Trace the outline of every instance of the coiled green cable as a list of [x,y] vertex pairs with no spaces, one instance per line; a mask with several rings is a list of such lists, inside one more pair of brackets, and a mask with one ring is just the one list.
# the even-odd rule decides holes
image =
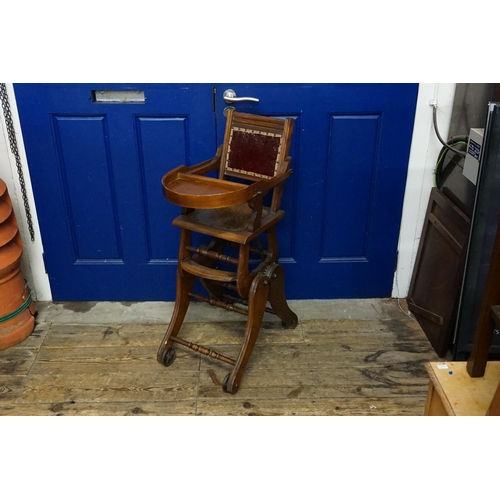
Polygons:
[[0,316],[0,324],[7,322],[19,315],[27,309],[30,305],[32,301],[32,298],[30,289],[28,287],[28,291],[29,293],[27,299],[25,300],[21,306],[14,311],[6,315],[2,316]]

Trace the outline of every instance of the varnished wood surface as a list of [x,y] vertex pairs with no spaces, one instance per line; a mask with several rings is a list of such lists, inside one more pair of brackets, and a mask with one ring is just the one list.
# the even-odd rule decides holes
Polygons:
[[[156,361],[156,352],[167,325],[83,325],[39,324],[32,335],[22,344],[0,352],[0,415],[312,415],[423,415],[429,380],[425,367],[426,362],[439,360],[418,324],[402,314],[394,303],[390,316],[375,320],[302,321],[295,330],[282,329],[279,319],[264,322],[256,345],[236,395],[224,394],[220,385],[231,367],[176,345],[177,358],[167,369]],[[181,330],[182,338],[213,348],[230,357],[237,356],[244,334],[244,324],[240,321],[222,323],[184,323]]]
[[[432,362],[425,365],[430,377],[429,415],[468,416],[486,416],[500,381],[500,361],[490,361],[486,366],[486,370],[483,377],[472,377],[467,373],[467,362],[448,362],[444,365],[440,363]],[[492,413],[496,410],[492,409]]]

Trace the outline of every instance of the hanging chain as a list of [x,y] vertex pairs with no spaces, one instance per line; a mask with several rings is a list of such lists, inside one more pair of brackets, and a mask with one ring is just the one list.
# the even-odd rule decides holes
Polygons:
[[22,194],[25,210],[28,227],[31,239],[31,242],[35,240],[33,224],[27,195],[22,166],[18,149],[14,126],[5,82],[0,84],[0,97],[2,104],[3,112],[5,119],[11,151],[15,158],[18,176]]

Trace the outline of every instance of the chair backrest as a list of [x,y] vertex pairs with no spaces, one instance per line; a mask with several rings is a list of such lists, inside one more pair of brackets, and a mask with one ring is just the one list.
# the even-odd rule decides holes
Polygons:
[[227,121],[221,159],[220,179],[230,176],[243,179],[254,180],[259,177],[269,179],[287,170],[290,162],[286,161],[289,153],[294,122],[291,118],[282,119],[250,114],[240,113],[230,109],[227,116]]

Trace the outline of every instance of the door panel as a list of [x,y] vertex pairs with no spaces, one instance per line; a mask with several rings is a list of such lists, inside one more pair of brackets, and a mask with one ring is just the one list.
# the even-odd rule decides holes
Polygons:
[[[408,160],[418,86],[385,84],[229,84],[167,85],[72,84],[14,85],[43,239],[46,263],[54,300],[174,300],[179,233],[170,223],[181,210],[163,198],[160,181],[164,173],[181,164],[192,165],[212,157],[223,139],[225,125],[223,91],[231,87],[240,96],[258,97],[259,103],[243,102],[232,105],[239,111],[296,119],[291,149],[293,175],[287,182],[282,204],[287,216],[279,222],[280,259],[286,270],[287,298],[312,298],[387,297],[391,293]],[[144,90],[144,103],[97,103],[93,97],[102,89]],[[213,89],[216,93],[214,113]]]
[[[370,210],[373,194],[375,167],[375,154],[379,139],[380,115],[358,116],[343,115],[345,116],[330,116],[328,152],[325,170],[323,174],[325,179],[324,206],[322,225],[321,262],[326,262],[330,259],[355,258],[366,259],[367,235],[370,223]],[[356,149],[346,149],[354,137],[364,137]],[[349,217],[345,217],[345,200],[358,200],[355,204],[349,207]],[[334,233],[329,228],[335,228]]]
[[121,262],[123,258],[119,235],[119,223],[117,215],[115,191],[110,173],[111,169],[105,137],[106,116],[64,116],[52,115],[52,124],[58,160],[60,181],[63,194],[73,261],[78,262],[106,260]]

